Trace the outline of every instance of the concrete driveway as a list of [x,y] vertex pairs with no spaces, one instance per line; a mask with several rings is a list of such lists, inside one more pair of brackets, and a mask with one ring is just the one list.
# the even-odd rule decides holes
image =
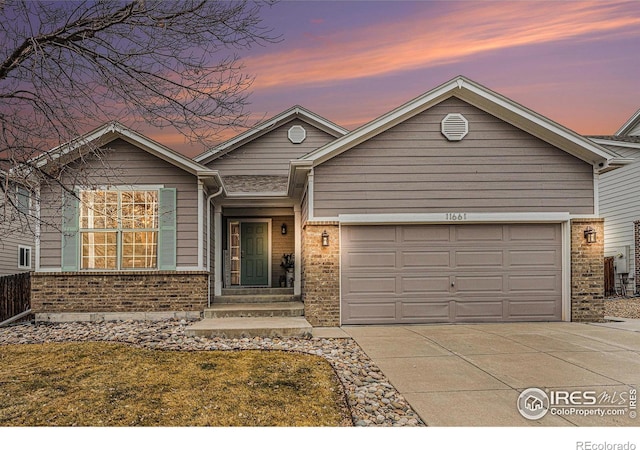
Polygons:
[[599,395],[609,396],[608,406],[629,395],[630,387],[640,387],[640,332],[591,324],[563,323],[378,326],[346,326],[342,329],[357,342],[429,426],[640,426],[640,419],[629,417],[630,410],[623,416],[554,415],[549,413],[537,420],[526,419],[517,411],[517,398],[523,390],[533,387],[548,391],[594,391]]

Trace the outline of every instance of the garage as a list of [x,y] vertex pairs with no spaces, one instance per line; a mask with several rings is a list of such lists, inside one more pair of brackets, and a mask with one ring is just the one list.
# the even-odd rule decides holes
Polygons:
[[343,324],[433,323],[538,321],[560,321],[562,316],[562,228],[560,223],[484,224],[347,225],[341,226],[341,320]]

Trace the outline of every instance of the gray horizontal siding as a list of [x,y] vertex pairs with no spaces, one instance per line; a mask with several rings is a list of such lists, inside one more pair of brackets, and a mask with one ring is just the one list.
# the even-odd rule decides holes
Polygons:
[[[72,187],[76,185],[90,186],[119,185],[163,185],[167,188],[177,188],[177,266],[192,267],[198,266],[198,208],[197,181],[196,177],[122,140],[117,140],[107,145],[112,151],[106,151],[98,158],[94,156],[87,157],[84,164],[73,163],[65,182]],[[59,229],[62,193],[59,185],[42,189],[42,217],[53,226],[43,226],[41,242],[41,268],[60,268],[61,240]]]
[[31,247],[31,269],[35,268],[35,263],[34,259],[35,251],[34,239],[33,235],[28,230],[23,231],[11,229],[4,223],[0,223],[0,276],[9,275],[24,272],[27,270],[18,268],[18,251],[19,245],[27,246]]
[[[584,214],[593,214],[593,171],[592,166],[456,98],[451,98],[324,163],[314,168],[314,213],[316,217],[332,217],[346,213],[386,213],[459,211],[480,212],[519,212],[556,211]],[[440,132],[440,123],[447,113],[462,113],[469,122],[469,133],[461,142],[448,142]]]
[[629,266],[630,273],[634,273],[635,267],[634,221],[640,220],[640,161],[604,174],[600,178],[599,188],[600,204],[600,215],[605,218],[605,225],[604,238],[606,255],[610,255],[622,247],[629,246],[630,251]]
[[[281,126],[241,147],[234,150],[206,165],[221,172],[222,176],[237,175],[265,175],[288,176],[290,160],[297,159],[336,138],[322,131],[299,119],[295,119]],[[295,125],[300,125],[304,127],[307,133],[306,138],[301,144],[292,144],[288,138],[288,130]]]

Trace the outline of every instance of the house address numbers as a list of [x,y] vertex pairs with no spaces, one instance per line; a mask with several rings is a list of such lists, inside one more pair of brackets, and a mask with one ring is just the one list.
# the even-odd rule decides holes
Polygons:
[[449,221],[463,221],[467,220],[467,213],[446,213],[446,220]]

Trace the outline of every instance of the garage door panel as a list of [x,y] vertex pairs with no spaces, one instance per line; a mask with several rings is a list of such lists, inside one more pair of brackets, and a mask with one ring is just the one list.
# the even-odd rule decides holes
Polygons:
[[450,304],[447,300],[446,302],[405,302],[401,303],[401,320],[407,322],[427,322],[431,321],[448,322],[450,317]]
[[422,243],[427,242],[431,244],[438,243],[449,243],[450,239],[450,227],[447,225],[434,225],[427,228],[423,227],[400,227],[400,234],[402,242],[411,243]]
[[484,319],[492,319],[499,321],[503,319],[503,301],[470,301],[458,300],[455,304],[455,318],[462,321],[471,319],[475,320]]
[[500,242],[504,240],[503,227],[492,224],[488,225],[458,226],[454,227],[455,233],[454,232],[456,242],[472,242],[476,243],[480,241],[491,241]]
[[456,224],[450,225],[343,226],[341,243],[342,259],[341,275],[342,319],[344,324],[375,323],[481,322],[540,320],[561,320],[562,272],[562,237],[560,224]]
[[371,269],[375,268],[380,269],[395,269],[396,265],[396,251],[379,252],[375,251],[365,252],[360,252],[352,251],[347,253],[346,262],[351,269]]
[[449,295],[450,279],[448,276],[439,277],[435,276],[431,277],[424,276],[420,277],[416,276],[417,277],[401,276],[400,294],[416,294],[420,293],[427,294],[442,294]]
[[396,226],[376,226],[374,227],[344,227],[342,232],[343,234],[343,239],[353,244],[361,246],[361,247],[368,244],[385,243],[396,243]]
[[546,300],[539,298],[534,299],[513,301],[508,302],[508,319],[533,317],[544,318],[551,320],[559,313],[558,309],[558,305],[554,298],[550,298]]
[[485,250],[487,251],[455,251],[455,267],[459,268],[478,267],[490,268],[501,267],[504,265],[504,256],[502,251]]
[[450,251],[439,251],[423,250],[421,251],[401,251],[401,266],[407,268],[425,268],[450,267]]
[[395,321],[397,316],[396,309],[396,303],[387,301],[366,301],[368,302],[356,303],[351,303],[343,312],[343,322],[347,324],[388,323]]
[[490,293],[501,294],[503,291],[503,277],[500,275],[489,276],[461,275],[455,276],[455,287],[457,293],[469,294],[481,292],[484,293]]
[[540,224],[514,224],[509,227],[509,239],[513,241],[523,241],[529,243],[533,242],[540,243],[546,242],[559,243],[561,239],[559,231],[559,227],[549,226],[540,226]]
[[535,292],[540,294],[545,293],[551,293],[558,292],[561,288],[561,277],[557,274],[537,274],[533,275],[510,275],[508,278],[508,288],[509,292],[514,293],[518,292],[520,293]]
[[396,277],[376,277],[368,276],[366,277],[350,277],[343,283],[343,287],[346,291],[355,296],[359,294],[379,293],[384,294],[395,294],[396,290]]
[[561,263],[561,252],[555,249],[535,250],[527,249],[509,250],[508,253],[508,260],[511,267],[526,268],[543,268],[555,265],[559,266]]

